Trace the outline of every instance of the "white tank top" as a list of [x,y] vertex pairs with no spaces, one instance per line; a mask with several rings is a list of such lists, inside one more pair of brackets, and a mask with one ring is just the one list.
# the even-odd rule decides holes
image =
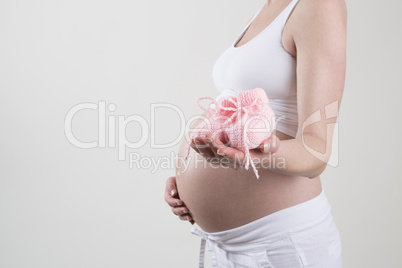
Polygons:
[[220,93],[216,99],[226,96],[236,96],[239,92],[251,89],[258,88],[264,89],[269,99],[270,105],[276,115],[276,129],[295,138],[298,124],[297,109],[296,58],[289,54],[284,48],[281,41],[283,28],[291,12],[296,4],[300,0],[292,0],[290,4],[278,15],[271,24],[266,27],[263,31],[243,45],[236,47],[237,42],[241,39],[252,22],[262,9],[259,10],[245,27],[240,37],[228,48],[222,53],[215,63],[213,69],[212,74],[215,85]]

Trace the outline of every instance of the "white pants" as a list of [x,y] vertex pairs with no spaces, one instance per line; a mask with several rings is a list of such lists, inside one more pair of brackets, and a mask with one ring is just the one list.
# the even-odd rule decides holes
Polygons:
[[192,233],[201,237],[201,243],[199,267],[204,267],[204,254],[206,245],[211,253],[212,264],[214,268],[224,268],[229,267],[244,268],[342,268],[342,249],[340,235],[331,213],[331,207],[323,190],[319,195],[309,200],[273,213],[254,221],[236,228],[218,232],[208,233],[194,227],[190,229]]

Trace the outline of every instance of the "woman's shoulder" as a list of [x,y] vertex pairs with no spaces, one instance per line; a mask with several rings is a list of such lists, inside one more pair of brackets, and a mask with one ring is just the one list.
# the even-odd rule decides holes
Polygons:
[[310,38],[316,35],[321,35],[324,33],[335,35],[343,35],[346,33],[347,21],[347,8],[345,0],[299,0],[296,7],[292,13],[293,24],[292,29],[292,36],[297,39],[302,40],[306,38]]
[[316,17],[325,17],[329,20],[338,16],[343,17],[346,19],[347,15],[347,6],[345,0],[299,0],[297,4],[297,9],[293,12],[299,16],[304,16],[313,19]]

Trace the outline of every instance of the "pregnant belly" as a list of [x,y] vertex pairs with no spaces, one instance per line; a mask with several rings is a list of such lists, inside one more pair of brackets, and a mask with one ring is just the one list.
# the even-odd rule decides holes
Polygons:
[[188,159],[184,161],[186,150],[187,142],[183,140],[178,155],[176,166],[176,178],[179,195],[189,209],[195,221],[204,231],[211,232],[221,231],[237,227],[279,210],[301,202],[318,195],[319,191],[317,186],[314,194],[311,186],[318,181],[303,177],[289,176],[266,170],[261,175],[257,180],[251,168],[249,170],[226,168],[219,166],[213,166],[192,149]]

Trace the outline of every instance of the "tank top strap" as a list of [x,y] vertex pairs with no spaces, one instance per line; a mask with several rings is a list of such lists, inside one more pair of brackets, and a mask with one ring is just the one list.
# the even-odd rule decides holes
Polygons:
[[[278,33],[282,31],[289,17],[295,6],[299,1],[300,0],[292,0],[285,8],[266,28],[277,28],[270,31],[274,31]],[[232,45],[233,46],[237,44],[241,39],[244,35],[246,31],[249,27],[250,25],[258,15],[261,11],[264,6],[262,6],[254,15],[243,29],[240,35],[235,41]]]
[[277,19],[278,19],[278,25],[280,25],[281,29],[283,29],[292,12],[296,5],[299,1],[300,0],[292,0],[288,5],[281,13]]
[[254,20],[258,14],[259,14],[263,7],[261,7],[254,15],[249,21],[246,25],[242,30],[241,33],[235,41],[235,42],[232,43],[232,47],[233,46],[238,43],[243,36],[244,36],[245,32],[248,28],[250,25]]

